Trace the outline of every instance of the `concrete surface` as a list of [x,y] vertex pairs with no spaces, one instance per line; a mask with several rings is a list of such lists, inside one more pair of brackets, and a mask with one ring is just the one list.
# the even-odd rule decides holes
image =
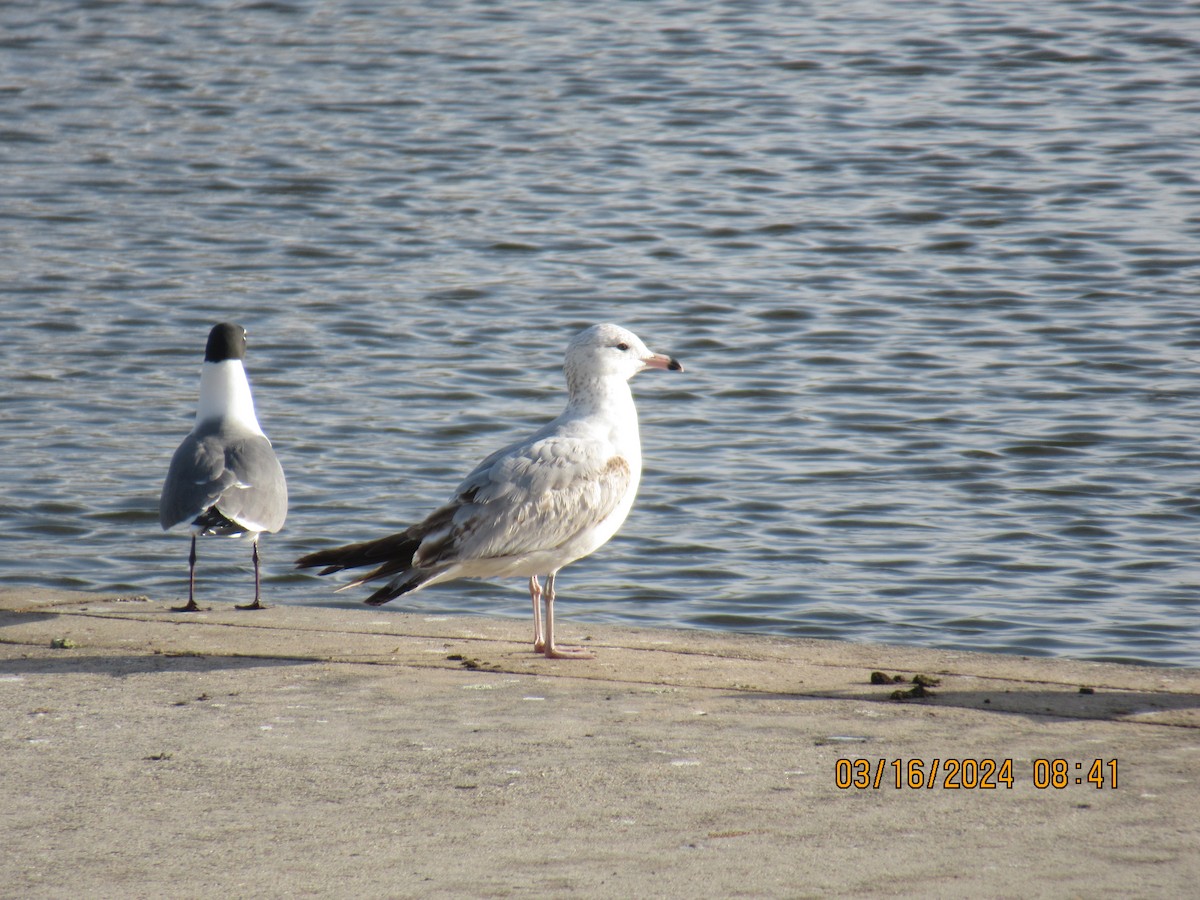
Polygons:
[[[1200,672],[795,639],[583,625],[562,619],[563,641],[583,641],[598,652],[596,661],[547,661],[529,650],[530,622],[432,617],[369,609],[275,607],[255,614],[217,603],[201,614],[174,614],[164,602],[55,591],[0,588],[0,842],[0,897],[806,897],[811,896],[1194,897],[1200,884]],[[960,759],[1011,761],[1012,788],[950,788],[944,778]],[[871,672],[941,679],[926,699],[890,700],[913,684],[870,684]],[[933,788],[895,788],[893,761],[931,766],[940,760]],[[867,760],[867,788],[837,786],[839,760]],[[1038,788],[1034,778],[1055,773],[1036,759],[1065,759],[1067,786]],[[1085,782],[1096,759],[1103,760],[1104,788]]]

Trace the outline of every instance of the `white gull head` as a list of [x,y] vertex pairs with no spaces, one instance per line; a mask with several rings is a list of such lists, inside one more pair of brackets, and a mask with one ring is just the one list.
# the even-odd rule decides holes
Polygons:
[[564,369],[569,390],[572,396],[587,389],[587,384],[612,379],[627,381],[646,368],[656,368],[682,372],[682,365],[675,359],[652,351],[631,331],[612,324],[599,324],[582,331],[571,340],[567,348]]

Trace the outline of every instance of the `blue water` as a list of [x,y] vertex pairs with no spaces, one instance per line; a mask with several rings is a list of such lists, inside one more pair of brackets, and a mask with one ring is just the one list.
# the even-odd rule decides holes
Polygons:
[[[1200,271],[1200,6],[1172,2],[452,3],[43,2],[0,6],[0,579],[3,583],[139,593],[173,601],[186,593],[186,538],[159,532],[156,498],[173,449],[191,425],[205,333],[220,319],[246,324],[258,413],[290,476],[292,507],[286,530],[263,540],[269,602],[356,605],[362,596],[289,568],[301,552],[402,528],[438,505],[480,457],[556,414],[562,403],[561,352],[572,333],[595,321],[618,321],[688,368],[635,379],[647,467],[637,505],[615,541],[561,574],[559,611],[566,634],[590,621],[723,629],[1161,664],[1200,665],[1200,317],[1196,288]],[[528,616],[525,586],[518,582],[441,585],[386,608]],[[201,546],[201,599],[245,602],[252,572],[246,545],[212,540]]]

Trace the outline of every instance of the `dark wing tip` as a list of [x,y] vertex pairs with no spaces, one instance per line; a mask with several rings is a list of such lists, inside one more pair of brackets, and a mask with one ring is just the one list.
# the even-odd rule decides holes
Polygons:
[[317,574],[324,575],[339,571],[343,566],[337,563],[331,556],[336,551],[328,550],[322,550],[307,554],[295,560],[294,567],[301,569],[322,566],[327,567]]

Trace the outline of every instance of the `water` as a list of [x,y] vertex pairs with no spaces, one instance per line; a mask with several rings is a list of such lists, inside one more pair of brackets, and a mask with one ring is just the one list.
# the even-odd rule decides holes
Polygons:
[[[292,507],[286,531],[264,538],[267,598],[276,603],[356,605],[360,599],[288,566],[303,551],[398,529],[432,509],[483,454],[554,415],[562,403],[561,354],[568,336],[592,321],[617,321],[686,363],[686,374],[649,372],[635,379],[647,465],[639,500],[620,536],[559,579],[564,620],[672,625],[1164,664],[1200,665],[1200,320],[1195,299],[1200,252],[1200,7],[1172,2],[513,3],[45,2],[0,7],[0,437],[0,555],[3,583],[143,593],[172,601],[186,592],[186,538],[159,533],[156,498],[172,451],[190,426],[205,333],[219,319],[245,323],[258,411],[291,479]],[[527,593],[518,581],[438,586],[395,608],[527,616]],[[200,591],[211,602],[245,601],[252,571],[244,544],[212,541],[201,547]]]

